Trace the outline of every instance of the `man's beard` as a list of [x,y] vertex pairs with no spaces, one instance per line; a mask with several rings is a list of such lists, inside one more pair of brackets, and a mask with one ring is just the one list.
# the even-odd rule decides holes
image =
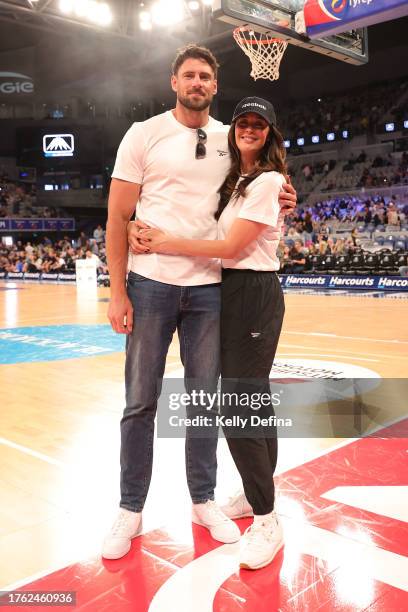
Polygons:
[[179,103],[189,110],[200,111],[204,110],[210,106],[213,98],[213,96],[199,100],[195,100],[188,98],[190,97],[178,95],[177,98]]

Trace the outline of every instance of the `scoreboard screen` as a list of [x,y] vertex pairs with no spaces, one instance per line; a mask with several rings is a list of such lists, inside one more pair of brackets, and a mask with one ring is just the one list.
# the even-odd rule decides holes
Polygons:
[[59,122],[50,126],[34,127],[22,127],[17,129],[17,165],[44,168],[74,168],[90,166],[100,166],[103,160],[103,136],[101,127],[62,125]]

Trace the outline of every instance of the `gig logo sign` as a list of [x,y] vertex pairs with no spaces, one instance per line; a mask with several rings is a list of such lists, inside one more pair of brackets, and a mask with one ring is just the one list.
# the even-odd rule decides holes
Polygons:
[[34,91],[34,86],[32,78],[26,75],[16,72],[0,71],[0,94],[4,94],[8,95],[13,94],[32,94]]
[[74,153],[74,138],[73,134],[49,134],[43,136],[43,151],[45,157],[72,157]]

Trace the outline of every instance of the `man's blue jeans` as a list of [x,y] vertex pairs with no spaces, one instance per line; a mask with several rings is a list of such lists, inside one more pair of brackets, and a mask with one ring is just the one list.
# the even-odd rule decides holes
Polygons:
[[[220,363],[220,285],[216,284],[185,287],[161,283],[129,272],[127,292],[134,309],[134,322],[133,333],[127,337],[125,374],[126,392],[126,405],[121,422],[121,496],[120,507],[139,513],[144,506],[151,479],[153,456],[154,423],[168,349],[176,328],[179,336],[181,358],[185,371],[185,379],[204,379],[210,381],[215,390],[219,375]],[[194,437],[191,430],[187,427],[185,445],[187,482],[193,503],[201,503],[214,498],[217,464],[216,455],[218,432],[216,428],[208,430],[205,437]]]

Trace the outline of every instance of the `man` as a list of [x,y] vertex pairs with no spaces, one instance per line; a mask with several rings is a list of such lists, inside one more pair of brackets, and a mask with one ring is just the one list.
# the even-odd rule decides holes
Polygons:
[[305,255],[303,251],[303,244],[301,240],[295,240],[294,245],[290,252],[290,262],[291,266],[290,271],[292,273],[299,273],[303,272],[305,267],[306,261]]
[[[203,377],[215,388],[219,374],[220,265],[217,260],[155,254],[143,255],[144,246],[139,253],[130,257],[130,270],[126,287],[128,255],[127,226],[137,207],[137,217],[148,226],[161,227],[188,238],[216,239],[217,225],[214,217],[218,204],[218,189],[226,176],[229,165],[227,127],[209,116],[209,107],[217,89],[217,61],[209,50],[190,44],[176,55],[170,84],[177,95],[176,108],[131,127],[119,147],[110,191],[107,230],[107,252],[111,283],[111,299],[108,316],[115,332],[127,334],[126,369],[126,406],[121,423],[121,498],[119,515],[104,543],[102,555],[107,558],[119,558],[129,551],[132,538],[141,532],[141,516],[151,477],[155,412],[168,349],[175,330],[178,331],[186,382]],[[215,540],[227,543],[237,541],[240,536],[238,528],[215,503],[217,428],[209,429],[205,438],[194,437],[191,430],[186,428],[186,464],[187,480],[193,504],[192,521],[209,529]],[[287,185],[288,192],[281,201],[289,205],[296,200],[294,189]]]

